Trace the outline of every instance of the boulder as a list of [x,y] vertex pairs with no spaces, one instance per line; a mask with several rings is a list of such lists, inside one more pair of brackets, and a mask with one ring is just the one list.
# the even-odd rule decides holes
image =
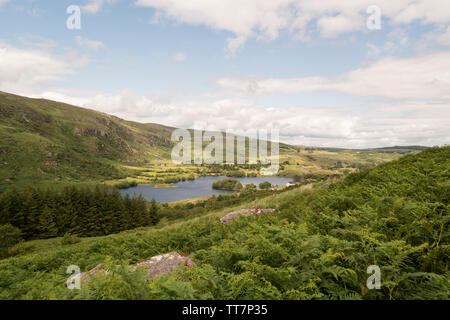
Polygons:
[[110,272],[107,270],[103,269],[103,264],[98,264],[97,266],[87,272],[84,272],[80,274],[80,280],[83,282],[87,281],[91,276],[96,276],[98,272],[102,273],[103,274],[107,274]]
[[[190,257],[181,255],[177,252],[172,252],[163,254],[146,259],[133,265],[129,266],[130,271],[135,271],[138,267],[142,267],[146,270],[147,274],[147,280],[150,281],[155,277],[162,274],[168,275],[177,269],[182,265],[189,267],[192,266],[192,261]],[[95,276],[99,273],[104,274],[108,274],[111,272],[109,270],[105,269],[103,264],[99,264],[91,270],[80,274],[80,278],[82,282],[86,282],[91,276]]]
[[229,213],[220,219],[220,222],[225,225],[228,225],[232,220],[237,218],[241,216],[249,216],[257,214],[260,214],[271,213],[275,211],[275,209],[267,208],[269,209],[260,209],[258,206],[257,208],[251,209],[243,209],[239,210]]
[[78,128],[74,128],[73,130],[73,134],[77,136],[82,136],[82,130],[81,130]]
[[149,258],[131,266],[131,269],[134,270],[138,267],[144,267],[147,272],[147,279],[150,280],[159,275],[162,274],[168,275],[175,270],[182,264],[189,267],[192,265],[192,261],[189,256],[183,256],[176,252],[172,252],[160,255]]

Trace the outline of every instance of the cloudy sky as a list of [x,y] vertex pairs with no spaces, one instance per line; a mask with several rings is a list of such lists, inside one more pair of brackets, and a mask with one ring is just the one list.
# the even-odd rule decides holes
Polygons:
[[[41,97],[70,103],[112,114],[128,120],[159,123],[179,127],[230,130],[279,129],[281,141],[306,145],[360,148],[399,145],[441,145],[450,143],[450,8],[448,0],[178,0],[0,0],[0,90],[32,97]],[[72,4],[80,8],[80,29],[67,28],[76,21],[67,10]],[[378,8],[381,16],[379,29],[376,24]]]

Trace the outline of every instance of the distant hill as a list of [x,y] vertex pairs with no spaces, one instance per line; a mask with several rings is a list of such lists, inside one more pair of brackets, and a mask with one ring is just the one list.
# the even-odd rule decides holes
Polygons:
[[424,146],[394,146],[392,147],[373,148],[369,149],[361,149],[361,151],[372,151],[388,153],[395,153],[404,154],[414,152],[422,151],[428,148]]
[[314,149],[329,151],[330,152],[337,152],[351,150],[355,151],[359,151],[370,152],[371,151],[383,153],[396,153],[403,154],[422,151],[429,147],[421,146],[393,146],[391,147],[370,148],[360,149],[336,148],[334,147],[318,147]]

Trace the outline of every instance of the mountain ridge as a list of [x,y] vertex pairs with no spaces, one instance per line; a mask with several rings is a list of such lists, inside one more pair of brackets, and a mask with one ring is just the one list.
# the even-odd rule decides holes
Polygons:
[[174,128],[155,124],[142,124],[121,119],[117,117],[96,111],[49,100],[28,98],[0,92],[0,159],[0,182],[6,182],[11,181],[23,176],[29,179],[41,179],[43,174],[47,174],[54,178],[68,177],[70,179],[96,179],[107,176],[118,177],[126,176],[127,171],[114,166],[112,162],[146,162],[153,159],[168,158],[173,144],[169,137]]

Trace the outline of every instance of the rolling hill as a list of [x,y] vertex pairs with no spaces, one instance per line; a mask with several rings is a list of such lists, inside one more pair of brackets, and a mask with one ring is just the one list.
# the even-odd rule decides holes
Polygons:
[[130,173],[118,163],[143,163],[156,159],[169,158],[172,145],[170,137],[173,128],[155,124],[144,124],[122,120],[116,117],[95,111],[48,100],[28,98],[0,92],[0,186],[5,186],[15,182],[70,181],[98,180],[102,178],[120,178]]
[[[128,183],[132,181],[144,184],[172,183],[178,179],[209,174],[226,173],[225,169],[209,168],[174,166],[170,161],[170,154],[174,143],[170,139],[172,131],[176,128],[155,124],[146,124],[128,121],[103,113],[58,102],[42,99],[36,99],[0,92],[0,191],[14,185],[19,187],[29,185],[57,186],[71,184],[95,184],[104,182],[109,184]],[[281,166],[278,175],[288,177],[314,177],[319,178],[345,175],[356,170],[396,159],[403,153],[418,152],[423,147],[398,147],[386,149],[350,150],[346,149],[298,147],[280,143],[280,160]],[[159,170],[154,166],[162,161],[167,169]],[[255,175],[257,171],[246,170],[245,173]]]
[[[188,218],[191,212],[186,210],[187,220],[168,226],[142,228],[104,237],[86,238],[75,244],[66,244],[57,238],[23,244],[17,256],[0,261],[0,299],[340,299],[448,299],[449,227],[449,194],[450,147],[428,149],[418,154],[405,156],[397,160],[355,173],[327,187],[321,182],[308,189],[297,188],[237,206],[211,211],[201,217]],[[118,264],[129,265],[172,250],[193,258],[193,265],[183,267],[169,277],[161,276],[149,283],[145,281],[145,273],[132,273],[113,267]],[[83,272],[89,270],[101,263],[114,272],[96,278],[79,290],[69,290],[63,285],[67,279],[66,268],[70,265],[78,265]],[[218,220],[230,211],[257,206],[276,209],[275,213],[240,218],[228,225],[221,224]],[[368,266],[378,266],[381,271],[381,288],[373,291],[366,286]]]

